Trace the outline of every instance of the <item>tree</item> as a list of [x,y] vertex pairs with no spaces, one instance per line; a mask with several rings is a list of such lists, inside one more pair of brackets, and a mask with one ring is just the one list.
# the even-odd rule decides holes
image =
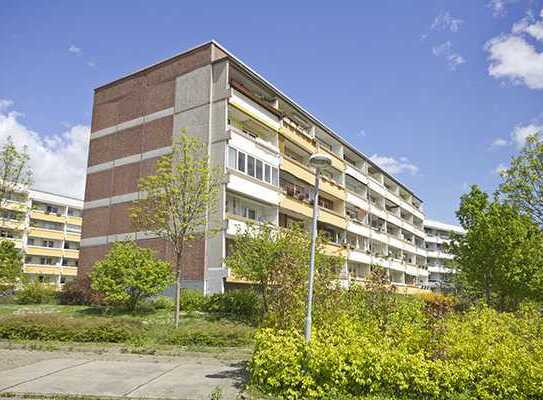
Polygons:
[[156,295],[165,290],[172,281],[172,272],[169,263],[155,259],[152,250],[139,247],[130,242],[119,242],[114,244],[111,250],[101,261],[97,262],[93,271],[90,276],[92,289],[103,294],[105,300],[112,303],[125,305],[131,311],[135,311],[142,300],[151,296]]
[[454,263],[457,271],[456,278],[460,292],[474,298],[479,298],[500,309],[514,308],[523,300],[543,301],[543,234],[537,225],[526,215],[510,204],[500,202],[496,199],[491,200],[478,186],[473,186],[468,194],[463,195],[457,215],[461,224],[466,231],[465,235],[453,235],[449,250],[455,256]]
[[[299,226],[294,226],[290,228],[279,228],[270,224],[250,224],[244,231],[240,231],[234,238],[231,253],[225,260],[227,267],[232,270],[233,275],[255,285],[262,296],[263,302],[262,317],[267,316],[269,322],[276,326],[285,328],[300,325],[303,320],[307,288],[307,277],[309,261],[310,235]],[[316,245],[314,298],[316,314],[325,311],[327,300],[333,301],[331,294],[335,286],[331,284],[341,263],[341,259],[323,254],[322,249],[324,238],[319,236]]]
[[216,213],[219,204],[218,199],[219,189],[224,180],[222,169],[210,166],[207,146],[197,138],[182,133],[174,142],[171,153],[160,158],[156,165],[156,174],[139,180],[139,190],[146,194],[132,205],[130,216],[135,227],[142,230],[149,231],[168,242],[172,249],[175,257],[176,295],[175,326],[179,325],[181,280],[183,273],[183,254],[192,241],[198,240],[214,233],[216,229],[212,228],[208,222]]
[[518,207],[521,212],[529,216],[541,226],[543,226],[543,143],[534,131],[534,135],[528,137],[525,145],[517,157],[513,157],[509,168],[501,173],[503,181],[498,190],[501,197],[507,202]]
[[0,293],[14,290],[19,282],[21,282],[23,275],[23,257],[21,252],[16,248],[14,243],[8,240],[0,241]]
[[26,146],[20,152],[14,144],[10,135],[0,149],[0,202],[10,199],[13,194],[27,188],[31,184],[32,176],[31,171],[28,165],[29,161],[29,157]]

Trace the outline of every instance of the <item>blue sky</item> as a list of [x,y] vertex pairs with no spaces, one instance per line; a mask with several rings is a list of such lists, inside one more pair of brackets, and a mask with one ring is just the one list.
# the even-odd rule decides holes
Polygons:
[[[134,1],[52,2],[3,0],[0,12],[0,140],[9,134],[30,147],[37,187],[82,195],[93,88],[125,74],[214,38],[360,149],[394,173],[424,200],[427,217],[453,222],[459,196],[474,182],[492,191],[499,179],[496,170],[517,153],[526,134],[543,127],[543,0],[395,1],[390,0],[325,3],[312,2],[201,2]],[[69,180],[80,182],[65,187]]]

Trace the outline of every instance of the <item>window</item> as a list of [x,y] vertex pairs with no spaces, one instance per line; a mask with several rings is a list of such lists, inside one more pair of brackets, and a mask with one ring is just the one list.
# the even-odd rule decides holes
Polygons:
[[242,172],[244,172],[246,171],[245,160],[246,158],[244,153],[240,152],[238,152],[238,170]]
[[278,169],[265,162],[244,153],[234,148],[229,147],[228,154],[228,167],[247,174],[261,181],[277,186],[279,185],[279,176]]
[[69,224],[67,224],[67,230],[71,232],[81,232],[81,226],[77,225]]
[[254,157],[250,156],[247,156],[247,174],[250,176],[254,177],[255,175],[255,161]]
[[265,163],[265,168],[264,179],[267,183],[271,183],[271,166],[266,164]]
[[71,208],[71,206],[68,210],[68,216],[72,216],[79,217],[81,216],[81,210],[79,209]]
[[262,161],[258,160],[256,160],[256,173],[255,177],[260,180],[263,180],[263,165]]
[[28,238],[27,240],[27,244],[30,245],[34,245],[34,239],[32,238]]
[[46,209],[46,213],[50,214],[48,213],[58,214],[58,207],[50,206],[48,205]]
[[229,147],[228,152],[228,167],[234,169],[238,169],[236,168],[237,156],[237,150],[231,147]]

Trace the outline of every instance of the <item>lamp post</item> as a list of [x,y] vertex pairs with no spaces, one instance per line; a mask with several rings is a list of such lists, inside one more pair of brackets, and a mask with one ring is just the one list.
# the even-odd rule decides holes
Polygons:
[[324,154],[315,154],[311,156],[309,161],[311,166],[315,167],[315,180],[313,202],[313,210],[310,245],[310,260],[308,280],[308,286],[304,332],[306,344],[311,340],[312,318],[313,288],[315,263],[315,251],[317,231],[317,226],[319,206],[318,203],[320,180],[320,172],[330,166],[332,161],[330,157]]

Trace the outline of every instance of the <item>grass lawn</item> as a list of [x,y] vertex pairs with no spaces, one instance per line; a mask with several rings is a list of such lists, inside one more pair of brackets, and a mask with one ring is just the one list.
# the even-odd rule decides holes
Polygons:
[[210,351],[228,348],[251,349],[253,341],[254,327],[247,324],[204,313],[183,313],[179,329],[173,327],[173,311],[162,309],[158,310],[146,309],[134,314],[119,309],[83,306],[68,306],[52,304],[32,305],[0,304],[0,340],[19,343],[40,342],[85,343],[89,345],[99,343],[128,345],[128,351],[153,353],[158,351],[169,350],[173,347],[182,347],[189,350]]

